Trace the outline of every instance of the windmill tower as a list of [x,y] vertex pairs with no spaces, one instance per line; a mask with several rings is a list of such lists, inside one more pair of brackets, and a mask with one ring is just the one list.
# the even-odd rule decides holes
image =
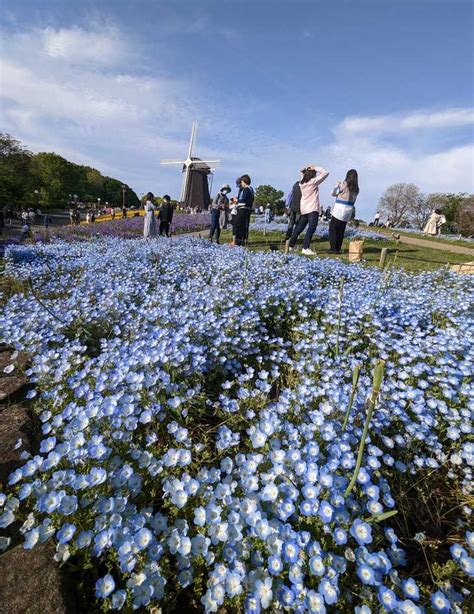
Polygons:
[[188,155],[185,160],[173,160],[165,159],[160,162],[161,165],[177,165],[182,166],[182,170],[183,178],[180,197],[181,204],[192,207],[198,207],[204,209],[208,208],[210,201],[208,179],[208,175],[215,169],[211,169],[209,165],[216,165],[220,163],[220,160],[202,160],[193,156],[197,132],[197,123],[193,122],[189,146]]

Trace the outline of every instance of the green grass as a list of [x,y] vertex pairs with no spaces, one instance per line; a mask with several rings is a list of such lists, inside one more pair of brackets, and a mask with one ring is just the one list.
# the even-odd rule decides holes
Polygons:
[[[454,264],[471,261],[472,257],[467,255],[451,253],[446,251],[440,251],[396,242],[395,240],[370,240],[366,239],[364,243],[364,261],[366,265],[378,266],[381,249],[388,248],[387,264],[393,263],[411,272],[417,272],[430,271],[445,267],[447,263]],[[260,251],[268,251],[271,245],[277,246],[280,251],[284,251],[284,234],[277,232],[268,233],[265,237],[262,232],[251,231],[248,247],[253,250]],[[348,253],[349,240],[344,240],[341,255],[328,254],[329,242],[314,238],[310,247],[321,257],[336,258],[348,263]],[[231,232],[227,230],[221,232],[221,243],[232,241]],[[301,248],[302,236],[297,246],[297,254]]]
[[474,252],[474,243],[464,239],[452,240],[445,238],[441,235],[438,237],[414,233],[406,232],[402,230],[384,229],[377,228],[361,225],[361,228],[377,232],[381,232],[382,234],[386,232],[387,236],[391,236],[394,232],[407,237],[416,238],[429,241],[436,243],[440,243],[447,244],[453,246],[459,246],[471,248]]

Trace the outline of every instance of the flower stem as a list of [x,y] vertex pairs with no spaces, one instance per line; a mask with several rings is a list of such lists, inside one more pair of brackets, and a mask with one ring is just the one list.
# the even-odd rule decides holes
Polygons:
[[338,300],[339,298],[338,307],[338,313],[337,334],[336,338],[335,353],[337,357],[339,354],[339,340],[341,323],[342,303],[343,299],[344,281],[344,277],[341,277],[340,282],[339,293]]
[[353,376],[352,381],[352,389],[347,409],[345,415],[342,427],[342,432],[346,432],[345,431],[353,403],[360,375],[361,366],[357,363],[354,368]]
[[367,414],[364,426],[362,437],[359,446],[357,461],[353,476],[345,492],[344,496],[347,497],[352,490],[356,482],[361,467],[364,448],[371,419],[379,393],[384,373],[385,361],[379,360],[374,368],[372,386],[372,390],[368,402]]

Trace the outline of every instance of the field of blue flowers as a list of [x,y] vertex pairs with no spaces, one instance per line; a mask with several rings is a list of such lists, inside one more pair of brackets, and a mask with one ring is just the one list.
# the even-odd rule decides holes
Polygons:
[[18,526],[27,549],[53,539],[57,561],[82,567],[103,610],[127,610],[160,606],[165,611],[245,612],[374,613],[468,612],[473,603],[469,581],[474,573],[474,533],[470,532],[474,455],[472,435],[473,386],[472,279],[444,271],[414,275],[276,253],[256,253],[189,238],[176,241],[105,238],[89,241],[7,248],[5,276],[15,279],[16,292],[7,297],[0,323],[1,340],[29,356],[29,393],[41,421],[42,443],[34,457],[24,452],[24,465],[12,473],[0,501],[0,528]]

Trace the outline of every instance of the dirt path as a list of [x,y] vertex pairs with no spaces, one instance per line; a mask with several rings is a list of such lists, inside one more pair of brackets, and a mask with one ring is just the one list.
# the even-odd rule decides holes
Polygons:
[[389,238],[393,238],[393,234],[399,234],[399,241],[402,243],[439,251],[445,251],[458,254],[469,255],[474,259],[474,249],[467,247],[453,244],[453,245],[441,242],[437,242],[415,237],[409,237],[388,229],[367,227],[367,229],[385,234]]
[[[0,556],[0,614],[35,614],[40,613],[63,614],[74,611],[65,600],[64,583],[59,566],[53,560],[55,549],[51,542],[36,547],[32,550],[24,550],[18,522],[4,529],[0,530],[2,536],[10,537],[12,541],[10,548]],[[26,357],[13,352],[4,346],[0,348],[0,483],[2,491],[9,474],[24,463],[20,457],[22,451],[27,450],[34,453],[37,448],[37,431],[32,411],[24,396],[27,381],[23,374],[26,363]],[[16,367],[11,373],[5,373],[4,368],[12,364]]]

